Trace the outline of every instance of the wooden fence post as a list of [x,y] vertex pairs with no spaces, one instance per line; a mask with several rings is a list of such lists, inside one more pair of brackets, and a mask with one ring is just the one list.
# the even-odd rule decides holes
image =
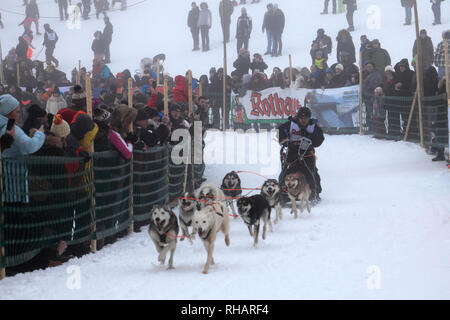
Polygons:
[[[128,234],[130,234],[134,232],[134,224],[133,220],[134,212],[134,176],[133,178],[134,172],[134,153],[130,161],[130,182],[129,195],[130,199],[129,203],[130,207],[130,218],[131,222],[128,230]],[[133,107],[133,82],[132,78],[128,78],[128,105],[131,110]],[[130,125],[129,132],[133,132],[134,131],[133,124],[132,122]]]
[[293,77],[292,62],[292,57],[290,53],[289,56],[289,70],[290,86],[291,86],[293,81]]
[[[445,70],[446,86],[446,90],[448,109],[448,136],[450,137],[450,68],[449,47],[449,39],[445,37],[444,41],[445,51]],[[449,140],[449,151],[450,149],[450,139]],[[449,30],[445,33],[448,34]],[[450,158],[449,156],[449,160],[450,162]]]
[[20,88],[20,67],[19,62],[16,62],[16,71],[17,83],[17,87]]
[[419,21],[417,5],[417,0],[414,0],[414,8],[415,20],[416,36],[417,50],[416,69],[417,89],[418,98],[417,96],[418,102],[419,123],[420,141],[420,146],[424,147],[423,127],[422,114],[422,108],[423,86],[423,82],[422,49],[422,43],[420,38],[419,27]]
[[5,85],[6,83],[4,76],[4,71],[3,60],[2,51],[1,40],[0,43],[0,84]]
[[365,134],[363,132],[363,118],[362,114],[363,108],[363,69],[362,56],[362,52],[360,52],[359,67],[360,65],[359,72],[359,85],[360,97],[359,114],[360,126],[360,130],[359,134],[361,135]]
[[4,235],[3,227],[4,225],[4,200],[3,202],[4,197],[3,195],[4,193],[2,171],[2,160],[1,149],[0,151],[0,193],[1,191],[0,200],[0,206],[1,204],[0,211],[0,280],[1,280],[6,277],[6,270],[3,266],[5,258],[5,248],[3,247]]
[[413,114],[418,95],[418,90],[416,90],[414,96],[413,100],[411,105],[410,112],[408,119],[407,126],[405,132],[404,139],[402,140],[406,141],[409,133],[410,126],[412,119]]
[[166,79],[164,79],[164,114],[165,116],[169,116],[168,101],[168,80]]
[[[90,74],[88,72],[85,77],[86,96],[87,108],[87,114],[93,119],[92,104],[92,90]],[[91,189],[91,208],[92,232],[94,236],[96,233],[96,222],[95,199],[95,185],[93,185]],[[91,158],[90,162],[90,171],[91,181],[94,182],[94,165],[93,158]],[[96,254],[97,248],[97,240],[93,238],[91,241],[91,252]]]
[[78,70],[76,80],[76,84],[79,85],[81,84],[81,60],[79,60],[78,63]]

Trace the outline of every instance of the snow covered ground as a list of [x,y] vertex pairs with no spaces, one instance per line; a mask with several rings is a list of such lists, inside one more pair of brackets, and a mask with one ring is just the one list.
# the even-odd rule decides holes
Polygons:
[[[112,63],[110,67],[114,74],[128,68],[132,73],[139,68],[139,62],[144,57],[152,57],[162,52],[166,53],[165,69],[173,76],[184,73],[190,68],[197,79],[202,74],[207,74],[211,67],[221,67],[223,63],[223,55],[222,34],[219,16],[219,1],[207,1],[212,14],[213,25],[210,31],[211,52],[192,52],[192,39],[187,24],[187,16],[192,0],[172,0],[168,1],[152,0],[128,0],[130,8],[124,12],[119,10],[110,13],[110,17],[115,29],[111,46]],[[283,56],[276,58],[264,57],[270,71],[276,66],[283,68],[289,66],[288,54],[292,54],[293,66],[310,67],[309,50],[318,28],[324,28],[334,41],[333,50],[330,60],[330,65],[336,61],[336,46],[335,39],[339,30],[348,26],[344,14],[320,16],[323,6],[323,0],[278,0],[274,1],[262,0],[260,4],[246,4],[248,15],[253,19],[253,30],[250,41],[249,49],[252,54],[256,52],[264,53],[266,48],[266,36],[261,29],[267,2],[277,2],[286,15],[286,25],[283,37]],[[358,49],[360,35],[365,34],[371,39],[379,38],[383,48],[388,50],[394,64],[404,58],[411,60],[415,33],[414,26],[403,26],[404,18],[404,10],[400,5],[400,1],[384,0],[358,0],[358,9],[354,15],[356,32],[352,33],[355,45]],[[104,22],[93,17],[87,21],[82,20],[80,29],[69,29],[65,22],[60,22],[58,8],[53,0],[38,0],[42,17],[50,17],[40,19],[41,29],[44,23],[49,23],[58,34],[60,38],[55,51],[55,57],[60,60],[62,70],[70,76],[71,69],[78,66],[78,59],[90,70],[93,57],[91,47],[94,31],[104,29]],[[450,27],[450,3],[445,0],[442,4],[442,26],[432,26],[433,18],[430,1],[418,1],[421,27],[426,29],[436,47],[441,38],[442,31]],[[2,18],[6,29],[0,29],[0,37],[5,57],[9,49],[16,46],[18,36],[22,34],[23,27],[16,26],[23,20],[23,16],[2,12]],[[242,6],[238,6],[234,10],[231,27],[231,41],[228,45],[228,58],[229,72],[233,71],[232,64],[237,57],[235,36],[237,18]],[[0,8],[23,14],[22,0],[1,0]],[[36,57],[42,47],[43,36],[37,36],[34,41]],[[37,58],[44,60],[46,55],[42,52]],[[96,13],[93,7],[91,13]],[[33,24],[32,31],[36,32]]]
[[[216,265],[211,268],[209,276],[200,273],[207,256],[199,240],[192,246],[186,242],[179,243],[175,258],[175,270],[169,271],[157,264],[156,250],[145,230],[125,238],[93,255],[73,260],[63,266],[16,276],[0,281],[0,299],[317,299],[450,299],[450,174],[442,163],[432,163],[429,156],[416,144],[383,141],[356,136],[328,136],[318,151],[318,165],[323,183],[322,203],[314,208],[311,215],[304,214],[296,221],[285,208],[284,219],[255,250],[242,220],[236,219],[231,222],[231,247],[225,247],[222,235],[218,237],[215,255]],[[140,58],[166,52],[165,68],[173,76],[192,68],[195,76],[208,73],[210,66],[220,67],[223,59],[217,1],[208,1],[214,18],[211,33],[211,51],[207,53],[192,52],[191,37],[185,21],[192,0],[161,1],[149,0],[124,12],[116,11],[110,14],[115,30],[112,46],[112,71],[116,73],[126,68],[138,70]],[[347,26],[344,14],[321,16],[323,1],[276,0],[288,19],[284,36],[284,56],[277,58],[264,57],[270,68],[288,66],[287,54],[292,53],[294,66],[309,66],[309,48],[318,28],[322,26],[334,40],[339,30]],[[388,49],[394,63],[405,57],[411,60],[413,42],[415,35],[413,26],[403,27],[404,13],[399,1],[385,0],[359,0],[355,20],[354,43],[358,48],[361,33],[380,40],[383,47]],[[80,58],[88,68],[92,59],[91,44],[94,31],[103,29],[103,21],[93,18],[72,31],[58,19],[42,19],[40,24],[50,23],[61,37],[55,53],[68,77]],[[419,1],[421,27],[426,28],[437,46],[442,31],[449,28],[450,2],[442,2],[443,26],[430,26],[433,19],[429,1]],[[278,171],[267,173],[267,165],[246,164],[209,164],[205,176],[212,182],[220,183],[224,175],[231,170],[245,170],[260,173],[269,177],[278,177]],[[250,51],[264,53],[267,41],[261,29],[266,0],[257,5],[247,5],[249,15],[253,18],[254,30],[250,44]],[[0,33],[4,54],[15,45],[22,28],[17,26],[22,17],[1,12],[5,28]],[[42,16],[58,17],[58,9],[53,0],[38,0]],[[243,187],[260,187],[264,180],[259,176],[242,172]],[[82,288],[74,291],[68,288],[73,272],[70,266],[80,267]],[[0,8],[18,12],[24,11],[20,0],[0,0]],[[273,143],[272,161],[278,163],[278,146],[271,139],[259,134],[262,144]],[[230,66],[236,57],[236,42],[234,38],[228,46]],[[220,134],[211,132],[207,152],[220,141]],[[235,23],[240,10],[238,6],[232,18],[231,35],[235,33]],[[34,42],[39,52],[43,38],[39,35]],[[335,50],[329,61],[335,62]],[[224,154],[229,155],[232,150],[225,148]],[[248,155],[247,149],[237,149]],[[129,0],[131,5],[139,0]]]
[[[174,261],[175,269],[170,271],[158,264],[156,251],[145,229],[106,247],[97,253],[73,260],[60,267],[23,274],[0,281],[0,299],[226,299],[450,299],[450,173],[441,163],[433,163],[418,145],[408,143],[381,141],[367,136],[327,136],[323,145],[318,150],[318,166],[323,182],[322,202],[312,209],[311,215],[304,213],[295,221],[288,208],[283,210],[284,218],[257,248],[253,248],[253,241],[241,219],[231,219],[231,246],[226,248],[223,235],[219,235],[216,242],[215,263],[207,276],[201,273],[206,257],[206,252],[198,238],[192,247],[187,241],[179,242]],[[224,175],[233,169],[261,173],[262,165],[243,164],[208,165],[206,173],[207,180],[220,184]],[[240,173],[244,188],[260,187],[265,180],[256,174]],[[222,133],[209,133],[206,153],[211,154],[215,143],[221,139]],[[78,269],[81,275],[80,290],[69,289],[74,273]],[[268,143],[271,139],[260,133],[258,138]],[[277,161],[278,153],[273,153],[273,161]],[[236,149],[245,154],[245,149]]]

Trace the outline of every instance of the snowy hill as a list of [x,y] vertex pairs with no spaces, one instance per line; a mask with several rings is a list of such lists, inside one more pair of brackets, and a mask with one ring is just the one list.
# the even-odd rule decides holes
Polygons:
[[[115,28],[111,48],[112,59],[111,70],[115,74],[128,67],[132,73],[139,68],[139,61],[144,57],[152,57],[162,52],[168,57],[164,67],[172,76],[185,73],[187,69],[192,69],[195,77],[206,74],[212,66],[221,67],[223,63],[223,55],[222,34],[219,15],[219,1],[208,1],[209,7],[212,13],[212,27],[210,31],[211,50],[207,53],[199,52],[192,52],[192,39],[187,24],[187,16],[192,0],[172,0],[168,1],[148,0],[128,0],[129,6],[127,11],[113,11],[109,15]],[[289,66],[288,54],[292,54],[294,66],[309,67],[310,61],[309,50],[318,28],[323,28],[333,40],[334,44],[330,62],[334,63],[336,59],[335,49],[335,39],[339,30],[348,26],[344,14],[322,16],[323,1],[291,0],[276,0],[286,17],[286,25],[283,37],[283,56],[276,58],[263,56],[271,71],[276,65],[282,68]],[[355,13],[355,25],[356,31],[352,33],[354,44],[358,49],[360,35],[365,34],[371,39],[379,38],[382,47],[388,50],[394,63],[406,57],[411,61],[415,32],[414,26],[403,26],[404,18],[404,10],[400,5],[400,1],[384,0],[375,1],[365,0],[358,0],[358,9]],[[91,20],[82,20],[80,29],[69,29],[65,22],[60,22],[58,7],[52,0],[38,0],[42,17],[50,17],[40,19],[41,30],[44,23],[49,23],[59,35],[60,39],[55,51],[55,57],[60,60],[62,70],[68,73],[81,61],[83,66],[90,68],[93,57],[91,47],[94,31],[104,29],[103,20],[95,18],[95,10],[92,6]],[[418,1],[421,27],[426,28],[436,47],[441,38],[442,30],[450,28],[450,21],[446,13],[450,12],[450,4],[446,0],[442,4],[442,26],[432,26],[433,16],[429,1]],[[266,4],[272,1],[265,0],[259,3],[246,5],[248,15],[253,19],[253,30],[250,41],[249,49],[252,54],[256,52],[264,53],[266,48],[266,36],[261,30]],[[10,13],[2,12],[5,29],[0,29],[0,39],[2,43],[4,57],[11,48],[17,46],[17,37],[23,33],[23,27],[16,26],[23,20],[23,16]],[[227,45],[229,73],[233,70],[232,65],[237,56],[235,35],[237,18],[242,6],[238,6],[234,10],[231,27],[231,42]],[[23,14],[22,0],[0,1],[0,8]],[[34,42],[37,54],[42,47],[43,36],[37,36]],[[44,60],[45,56],[43,51],[38,58]]]

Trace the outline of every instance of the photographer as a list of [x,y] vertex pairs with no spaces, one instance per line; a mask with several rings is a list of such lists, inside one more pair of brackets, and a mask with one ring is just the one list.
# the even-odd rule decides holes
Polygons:
[[160,114],[154,109],[146,107],[138,110],[135,122],[134,121],[136,135],[138,140],[134,145],[137,150],[145,150],[154,146],[163,144],[169,139],[171,131],[170,130],[170,125],[167,117],[163,117],[162,122],[160,122]]

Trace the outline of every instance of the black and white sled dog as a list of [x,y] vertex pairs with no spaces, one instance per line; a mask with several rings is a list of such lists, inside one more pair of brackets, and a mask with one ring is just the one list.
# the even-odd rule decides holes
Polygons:
[[281,221],[282,217],[281,192],[282,192],[281,188],[277,180],[275,179],[268,179],[270,180],[266,180],[261,189],[261,195],[266,199],[269,204],[270,207],[275,209],[276,211],[276,217],[274,221],[276,225],[280,219]]
[[227,205],[231,207],[232,212],[235,217],[236,215],[236,211],[234,207],[234,199],[242,197],[241,182],[240,178],[236,172],[232,170],[232,172],[226,174],[222,182],[221,189],[226,197],[226,201]]
[[164,264],[166,259],[167,254],[170,250],[169,266],[168,269],[174,269],[173,262],[173,258],[177,243],[177,237],[179,230],[178,220],[174,212],[168,206],[163,206],[155,205],[151,211],[151,215],[149,231],[150,236],[155,245],[156,249],[159,254],[158,261],[162,264]]
[[[183,232],[183,236],[179,241],[183,241],[185,237],[188,237],[190,233],[188,228],[192,226],[192,221],[194,214],[196,210],[197,202],[194,193],[185,192],[183,196],[178,200],[179,204],[179,214],[180,226]],[[196,235],[192,234],[189,239],[191,244],[192,244],[195,236]]]
[[213,256],[216,238],[219,231],[223,232],[225,236],[225,242],[228,247],[230,244],[230,238],[229,233],[230,229],[229,222],[229,213],[225,202],[216,202],[204,206],[194,213],[193,222],[193,233],[198,233],[198,234],[204,245],[207,252],[207,259],[202,272],[206,275],[209,271],[210,265],[215,264]]
[[200,207],[202,208],[207,205],[213,203],[218,202],[222,203],[226,205],[226,198],[222,190],[218,187],[212,183],[208,183],[206,182],[201,185],[196,194],[196,197]]
[[[271,208],[269,204],[265,198],[261,195],[256,195],[249,197],[244,197],[240,198],[237,202],[238,211],[245,223],[248,227],[250,234],[254,239],[254,247],[256,247],[258,243],[259,230],[261,219],[263,220],[264,224],[262,237],[264,241],[266,237],[267,225],[268,223],[270,226],[270,231],[272,231],[272,224],[270,218]],[[255,231],[251,230],[253,225],[254,230]]]

